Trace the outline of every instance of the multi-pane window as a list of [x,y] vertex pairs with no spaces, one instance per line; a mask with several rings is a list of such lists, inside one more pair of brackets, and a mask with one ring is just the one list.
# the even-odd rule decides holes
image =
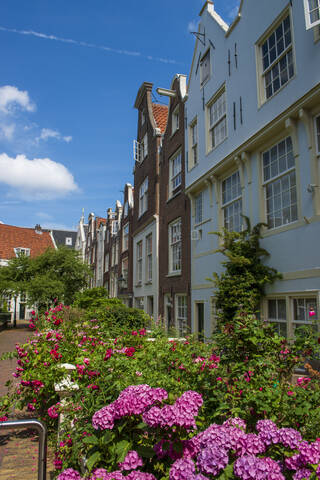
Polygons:
[[18,247],[14,248],[14,250],[16,257],[18,257],[20,255],[26,256],[30,256],[30,248]]
[[148,154],[148,138],[147,133],[146,133],[143,138],[140,144],[140,156],[141,154],[140,160],[142,161]]
[[285,337],[287,336],[287,326],[286,303],[286,299],[268,299],[268,321],[272,322],[278,334]]
[[269,229],[277,227],[293,222],[298,219],[297,206],[297,194],[296,183],[295,164],[291,137],[287,137],[267,151],[263,153],[262,157],[263,167],[263,178],[265,190],[266,211],[267,223]]
[[114,220],[112,223],[112,235],[113,235],[117,234],[118,230],[118,225],[117,221]]
[[170,166],[169,164],[170,172],[170,196],[175,192],[177,188],[181,186],[181,152],[177,153],[174,157],[170,159]]
[[141,185],[139,191],[139,216],[140,216],[147,210],[148,206],[148,178],[147,176]]
[[197,121],[195,120],[190,126],[190,141],[189,162],[189,169],[193,168],[198,162],[198,144],[197,125]]
[[320,115],[318,115],[315,119],[315,128],[316,144],[316,148],[317,154],[320,154]]
[[124,213],[124,217],[126,217],[128,214],[128,202],[127,200],[124,204],[124,210],[123,208]]
[[172,114],[172,134],[174,134],[179,128],[179,104],[174,110]]
[[137,283],[141,283],[142,281],[142,241],[138,242],[136,247],[137,249]]
[[146,238],[146,280],[148,281],[152,281],[152,234],[149,234]]
[[209,133],[209,150],[213,149],[221,143],[227,136],[226,108],[226,92],[224,91],[218,95],[212,103],[209,104],[208,109]]
[[122,260],[122,269],[123,283],[122,288],[127,288],[128,286],[128,257],[127,257]]
[[140,112],[141,118],[141,126],[143,126],[145,122],[145,114],[143,110]]
[[109,271],[109,253],[106,253],[105,258],[104,271],[107,272]]
[[181,217],[173,222],[169,226],[169,273],[177,273],[181,271]]
[[318,320],[317,309],[317,303],[316,298],[303,298],[297,297],[299,298],[293,298],[293,324],[295,330],[300,327],[311,325],[316,325]]
[[264,85],[264,96],[266,100],[271,97],[294,76],[294,71],[292,40],[290,18],[289,13],[261,45],[262,59],[262,74]]
[[187,329],[187,296],[185,295],[177,295],[176,298],[176,323],[177,329],[179,333],[179,336],[183,336],[186,333]]
[[304,0],[304,8],[305,12],[306,28],[308,29],[312,28],[315,26],[320,24],[320,0]]
[[239,232],[241,230],[242,222],[242,195],[240,177],[239,171],[237,171],[222,181],[222,205],[224,217],[224,227],[229,231],[235,231]]
[[195,224],[201,223],[203,220],[203,192],[200,192],[195,198]]
[[128,249],[129,243],[129,224],[127,223],[123,228],[123,232],[122,247],[122,251],[124,251]]
[[202,58],[200,62],[200,77],[201,85],[203,85],[210,77],[210,50],[208,50],[204,56]]
[[115,249],[115,264],[117,265],[119,262],[119,239],[116,240]]

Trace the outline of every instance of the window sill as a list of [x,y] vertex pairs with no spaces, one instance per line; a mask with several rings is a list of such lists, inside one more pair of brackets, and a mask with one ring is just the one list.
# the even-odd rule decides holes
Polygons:
[[297,220],[297,221],[284,225],[270,229],[266,229],[262,234],[262,238],[264,238],[280,233],[300,227],[306,225],[306,222],[303,220]]
[[206,78],[202,83],[201,81],[200,88],[201,90],[209,81],[211,77],[210,75],[208,78]]
[[170,138],[170,139],[179,131],[179,127],[171,133]]
[[211,221],[212,219],[213,218],[209,218],[205,220],[203,220],[203,221],[196,224],[194,224],[194,228],[197,228]]
[[139,282],[135,284],[135,287],[141,287],[142,286],[142,282]]
[[274,98],[285,88],[286,88],[289,83],[296,78],[296,72],[288,81],[288,82],[279,88],[271,97],[267,98],[263,98],[260,102],[258,106],[258,110]]
[[179,195],[180,195],[180,194],[182,191],[182,189],[180,189],[176,192],[169,198],[168,199],[166,203],[168,203]]
[[197,161],[192,167],[188,168],[188,174],[190,172],[198,166],[199,164]]
[[170,273],[166,275],[167,278],[181,276],[181,270],[179,271]]
[[206,156],[210,155],[213,151],[214,151],[227,140],[228,136],[226,136],[220,143],[209,150],[207,150]]
[[146,285],[151,285],[152,284],[152,280],[149,280],[144,283]]

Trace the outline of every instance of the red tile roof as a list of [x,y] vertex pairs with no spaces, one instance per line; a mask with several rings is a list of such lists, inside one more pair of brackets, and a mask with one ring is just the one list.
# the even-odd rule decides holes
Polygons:
[[41,234],[35,232],[35,229],[31,228],[26,228],[13,226],[4,224],[0,224],[0,259],[10,259],[16,256],[14,249],[18,247],[30,249],[30,256],[33,257],[40,255],[48,248],[55,248],[49,232],[43,230]]
[[153,115],[158,128],[160,128],[162,134],[164,132],[166,128],[168,115],[168,107],[164,105],[161,105],[153,103],[152,106]]
[[100,217],[96,217],[96,228],[99,229],[100,225],[103,224],[105,225],[106,223],[106,218]]

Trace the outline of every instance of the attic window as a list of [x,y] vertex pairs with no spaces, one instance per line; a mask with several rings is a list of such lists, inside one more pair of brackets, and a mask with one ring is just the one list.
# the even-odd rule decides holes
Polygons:
[[210,48],[204,55],[200,61],[200,78],[201,86],[203,85],[209,80],[210,76]]
[[146,119],[144,111],[141,111],[141,126],[144,125],[145,121],[145,117]]
[[65,240],[65,245],[72,246],[72,237],[66,237]]
[[306,28],[307,30],[312,28],[318,25],[320,25],[320,0],[304,0],[304,8],[305,14]]
[[14,250],[16,257],[19,257],[19,255],[28,256],[30,256],[30,248],[19,247],[15,247]]
[[172,134],[174,134],[179,128],[179,105],[177,105],[177,106],[174,110],[172,114]]

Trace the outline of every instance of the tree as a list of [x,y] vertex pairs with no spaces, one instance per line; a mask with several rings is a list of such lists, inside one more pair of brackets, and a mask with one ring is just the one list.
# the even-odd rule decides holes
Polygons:
[[265,265],[262,262],[262,258],[269,256],[268,252],[260,246],[261,232],[264,223],[259,223],[251,229],[250,220],[244,216],[246,227],[242,232],[230,232],[225,229],[221,232],[212,232],[222,238],[222,246],[215,251],[221,253],[228,259],[222,262],[226,270],[219,275],[214,271],[212,280],[216,289],[215,295],[217,308],[221,310],[220,317],[220,321],[224,323],[231,322],[239,311],[242,310],[249,314],[254,314],[258,312],[261,299],[264,294],[264,288],[266,284],[271,284],[277,279],[281,279],[281,274],[275,269]]
[[22,293],[27,295],[28,303],[31,305],[36,304],[40,307],[45,308],[53,303],[55,299],[69,305],[73,302],[76,293],[87,286],[88,277],[90,276],[90,270],[88,266],[83,264],[77,252],[64,246],[57,249],[48,249],[42,254],[36,257],[32,258],[20,255],[20,256],[9,261],[8,266],[0,268],[0,292],[3,294],[12,292],[16,295]]

